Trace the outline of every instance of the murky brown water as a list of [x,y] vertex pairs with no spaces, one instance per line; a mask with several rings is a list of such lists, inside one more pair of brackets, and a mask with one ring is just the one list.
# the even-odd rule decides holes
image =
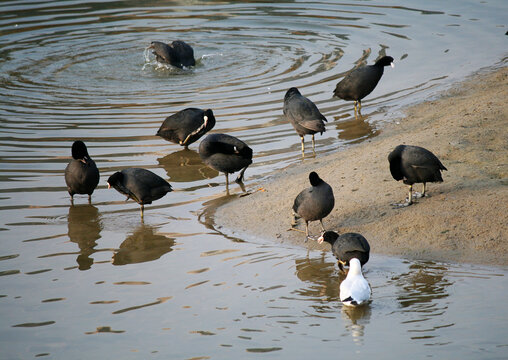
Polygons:
[[[284,91],[295,85],[318,105],[329,121],[326,134],[317,137],[317,157],[378,134],[406,105],[426,99],[477,69],[498,63],[506,53],[505,17],[507,6],[503,1],[423,5],[418,2],[279,2],[275,3],[202,1],[188,2],[22,2],[0,2],[0,239],[0,359],[44,357],[60,359],[121,358],[208,359],[333,357],[356,355],[395,359],[418,358],[504,358],[508,347],[507,312],[503,301],[508,287],[507,268],[412,261],[373,254],[365,273],[373,288],[373,303],[360,310],[343,309],[338,299],[340,277],[330,253],[309,252],[299,247],[282,247],[268,239],[242,239],[227,237],[213,222],[213,208],[240,195],[242,190],[234,184],[230,197],[224,193],[225,177],[202,165],[195,144],[186,151],[153,135],[166,116],[186,107],[212,108],[218,120],[214,130],[238,136],[254,148],[254,164],[246,171],[246,191],[256,190],[274,171],[301,160],[299,139],[281,114]],[[335,85],[354,64],[374,61],[377,56],[386,53],[396,58],[396,68],[387,70],[377,89],[364,102],[362,120],[352,117],[352,104],[330,98]],[[144,223],[140,218],[138,205],[105,186],[108,176],[119,169],[134,166],[146,167],[169,180],[175,191],[146,208]],[[91,205],[80,195],[71,207],[63,176],[73,139],[84,139],[102,174]],[[193,44],[199,64],[191,71],[158,67],[144,50],[152,40],[168,41],[179,38]]]

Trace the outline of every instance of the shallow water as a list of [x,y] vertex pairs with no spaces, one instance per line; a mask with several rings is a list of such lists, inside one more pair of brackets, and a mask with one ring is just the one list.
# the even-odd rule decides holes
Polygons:
[[[340,277],[330,253],[309,252],[299,247],[282,247],[270,239],[233,239],[214,225],[213,208],[243,193],[237,185],[231,187],[232,196],[225,196],[225,177],[202,165],[195,144],[186,151],[153,135],[165,117],[186,107],[212,108],[218,121],[214,131],[234,134],[254,148],[254,164],[246,171],[246,191],[256,191],[274,170],[301,161],[299,138],[282,116],[282,99],[287,88],[295,86],[316,103],[328,120],[327,132],[317,137],[316,157],[374,136],[408,104],[424,100],[480,68],[498,64],[506,54],[505,2],[459,2],[455,4],[408,2],[275,2],[150,2],[149,6],[134,2],[1,2],[0,6],[0,218],[0,358],[205,358],[279,358],[360,354],[392,359],[413,356],[443,358],[503,358],[508,347],[506,306],[499,299],[506,295],[508,268],[425,262],[373,255],[365,270],[374,291],[371,305],[354,311],[343,308],[337,299]],[[175,191],[146,208],[144,222],[140,218],[138,205],[105,186],[106,178],[116,170],[133,166],[147,167],[170,181]],[[387,68],[378,88],[363,102],[363,119],[354,120],[351,103],[330,98],[336,83],[356,64],[371,63],[384,53],[396,58],[396,69]],[[83,139],[101,171],[101,182],[89,206],[86,197],[78,196],[71,207],[62,174],[74,139]],[[152,40],[168,41],[182,38],[194,46],[198,63],[195,68],[183,70],[159,66],[145,49]]]

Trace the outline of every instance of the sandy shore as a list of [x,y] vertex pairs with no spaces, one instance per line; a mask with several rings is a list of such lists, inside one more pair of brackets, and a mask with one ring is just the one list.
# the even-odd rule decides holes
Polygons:
[[[477,75],[453,87],[436,100],[423,103],[407,109],[405,117],[394,121],[383,128],[379,136],[328,156],[307,160],[276,173],[268,183],[259,184],[265,189],[237,199],[217,209],[214,222],[228,233],[246,238],[255,237],[283,243],[289,242],[313,249],[330,249],[329,244],[319,245],[312,241],[304,244],[304,234],[287,230],[290,226],[293,200],[300,190],[309,186],[308,173],[314,170],[333,187],[336,203],[334,210],[324,220],[325,228],[341,232],[357,232],[363,234],[371,245],[372,253],[390,254],[422,259],[508,265],[508,66],[485,74]],[[402,201],[407,194],[407,186],[394,180],[389,172],[387,155],[398,144],[420,145],[434,152],[448,169],[443,174],[444,183],[428,183],[428,197],[420,199],[412,206],[395,209],[389,204]],[[319,221],[310,224],[311,234],[318,234],[320,230]],[[416,190],[421,191],[421,184],[416,184]],[[305,229],[302,220],[299,229]]]

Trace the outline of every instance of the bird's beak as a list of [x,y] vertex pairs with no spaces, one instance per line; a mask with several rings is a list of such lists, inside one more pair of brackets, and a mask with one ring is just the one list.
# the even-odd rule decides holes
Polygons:
[[320,244],[322,244],[324,240],[324,236],[322,235],[317,239],[317,243]]
[[111,188],[111,184],[110,186],[109,182],[107,182],[108,188],[109,190]]
[[204,116],[203,120],[204,118],[204,125],[206,125],[208,120],[208,117],[206,116]]
[[394,66],[394,62],[391,62],[390,64],[391,68],[394,68],[395,64]]

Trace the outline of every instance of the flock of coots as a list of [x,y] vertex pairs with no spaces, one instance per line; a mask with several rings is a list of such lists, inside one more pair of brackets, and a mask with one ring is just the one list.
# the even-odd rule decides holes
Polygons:
[[[362,274],[362,266],[369,260],[370,245],[362,235],[355,233],[339,234],[333,231],[326,231],[322,220],[333,211],[335,201],[332,187],[314,171],[309,174],[310,187],[304,189],[294,198],[293,208],[295,219],[302,218],[305,222],[305,240],[314,239],[309,233],[309,221],[320,221],[322,232],[317,241],[329,243],[341,271],[345,273],[344,266],[350,266],[347,276],[340,286],[340,300],[347,305],[360,305],[370,300],[371,288]],[[416,183],[423,183],[423,190],[417,197],[425,196],[427,182],[443,182],[441,171],[447,169],[433,153],[419,146],[399,145],[388,155],[389,169],[394,179],[410,186],[407,201],[395,206],[407,206],[413,203],[412,185]],[[236,181],[241,184],[247,167],[252,163],[253,151],[246,143],[235,137],[227,134],[214,133],[206,136],[199,144],[199,155],[206,165],[226,175],[226,189],[229,183],[228,175],[240,171]],[[142,168],[127,168],[112,174],[107,181],[108,186],[140,204],[142,217],[145,204],[150,204],[173,190],[167,181],[150,171]],[[162,124],[156,135],[186,148],[198,140],[214,127],[216,120],[211,109],[187,108],[167,117]],[[283,103],[283,113],[301,139],[301,150],[304,155],[304,135],[311,135],[313,150],[315,146],[314,134],[324,132],[326,119],[313,102],[302,95],[297,88],[293,87],[286,92]],[[385,66],[393,65],[393,58],[385,55],[373,65],[360,67],[350,72],[336,85],[334,96],[354,102],[355,117],[361,110],[361,100],[372,92],[382,77]],[[65,170],[65,179],[72,202],[74,194],[86,194],[91,202],[91,196],[99,182],[99,170],[89,155],[85,144],[79,140],[72,144],[72,158]],[[192,47],[182,41],[173,41],[170,45],[155,41],[149,46],[158,61],[180,68],[196,65]]]

